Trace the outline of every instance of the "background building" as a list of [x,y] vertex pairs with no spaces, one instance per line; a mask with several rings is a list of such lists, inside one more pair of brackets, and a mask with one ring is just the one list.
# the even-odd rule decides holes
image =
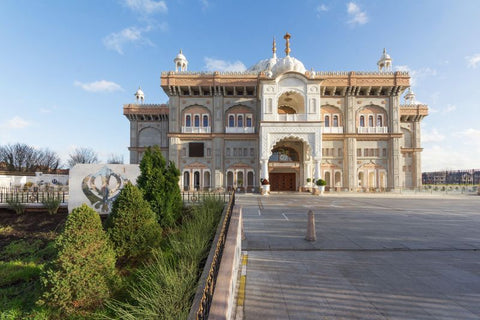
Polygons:
[[385,49],[377,63],[378,71],[368,72],[328,72],[307,70],[302,62],[290,55],[290,36],[287,32],[285,38],[285,56],[278,59],[274,40],[272,57],[260,61],[245,72],[187,72],[188,61],[181,51],[174,59],[175,71],[163,72],[161,76],[161,87],[169,97],[168,104],[145,104],[142,89],[135,92],[137,103],[124,105],[124,113],[130,121],[130,163],[138,163],[146,146],[159,145],[166,158],[176,163],[182,173],[181,183],[184,190],[242,187],[249,191],[257,190],[261,177],[270,181],[272,191],[296,191],[308,186],[307,179],[326,179],[328,188],[340,190],[391,190],[420,187],[422,182],[420,121],[428,114],[428,106],[416,102],[414,93],[409,89],[405,96],[405,104],[400,103],[401,95],[411,86],[408,72],[391,72],[392,60]]

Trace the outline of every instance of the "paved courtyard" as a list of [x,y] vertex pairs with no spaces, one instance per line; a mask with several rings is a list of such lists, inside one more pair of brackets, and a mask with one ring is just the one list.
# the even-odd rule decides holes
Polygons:
[[[239,195],[236,203],[243,206],[245,240],[243,246],[248,255],[245,298],[243,319],[463,319],[480,319],[480,196],[445,197],[431,196],[423,198],[394,196],[390,198],[383,196],[328,195],[323,197],[298,194],[278,194],[265,197],[254,195]],[[312,243],[305,241],[308,209],[315,211],[317,241]]]

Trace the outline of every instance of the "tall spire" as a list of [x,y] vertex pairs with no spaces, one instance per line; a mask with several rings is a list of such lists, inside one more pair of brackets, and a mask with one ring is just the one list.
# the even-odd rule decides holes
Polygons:
[[273,47],[272,45],[273,58],[276,59],[276,44],[275,37],[273,37]]
[[291,50],[290,49],[289,38],[290,40],[291,35],[287,32],[284,37],[284,38],[286,41],[286,45],[285,52],[288,57],[289,55]]

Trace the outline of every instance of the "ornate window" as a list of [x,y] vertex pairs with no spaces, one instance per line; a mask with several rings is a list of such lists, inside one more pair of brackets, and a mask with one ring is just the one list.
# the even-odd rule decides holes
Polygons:
[[194,118],[194,125],[195,127],[199,127],[200,125],[200,117],[199,115],[195,115]]
[[381,127],[383,126],[383,122],[382,115],[377,115],[377,119],[376,124],[377,127]]
[[339,123],[338,122],[338,117],[339,116],[335,115],[333,117],[333,127],[338,127]]
[[247,115],[246,118],[246,127],[252,127],[252,117],[251,115]]
[[229,118],[229,127],[234,127],[235,125],[235,119],[234,115],[230,115]]
[[242,115],[238,115],[237,120],[237,127],[243,127],[243,117]]
[[209,122],[208,115],[203,115],[203,127],[207,127],[209,126]]
[[369,127],[373,127],[374,126],[373,123],[373,117],[371,114],[368,119],[369,122],[368,123]]
[[330,117],[327,115],[325,115],[324,121],[325,123],[325,127],[329,127],[330,125]]
[[186,115],[185,122],[185,126],[187,127],[191,127],[191,117],[190,115]]
[[365,127],[365,119],[363,115],[361,115],[360,118],[360,127]]
[[299,157],[298,152],[293,149],[293,148],[284,147],[280,147],[272,150],[272,154],[269,159],[269,161],[291,161],[289,162],[295,161],[299,161]]

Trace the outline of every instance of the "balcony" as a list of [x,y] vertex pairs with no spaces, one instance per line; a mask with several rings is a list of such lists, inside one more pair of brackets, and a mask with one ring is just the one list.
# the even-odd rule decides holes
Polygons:
[[379,134],[388,133],[388,127],[358,127],[358,133],[361,134]]
[[307,121],[308,119],[307,114],[276,114],[276,121],[294,122],[297,121]]
[[253,127],[225,127],[225,132],[228,133],[255,133],[255,128]]
[[211,133],[211,127],[192,127],[182,126],[182,133]]
[[339,126],[341,127],[323,127],[322,129],[322,133],[331,134],[343,134],[343,126]]

